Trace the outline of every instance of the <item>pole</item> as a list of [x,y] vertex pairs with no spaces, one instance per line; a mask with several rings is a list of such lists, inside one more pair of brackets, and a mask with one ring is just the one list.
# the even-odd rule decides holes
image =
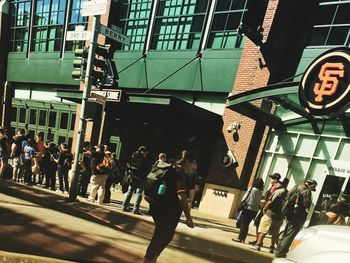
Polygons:
[[86,127],[85,110],[87,101],[90,96],[91,90],[92,78],[93,62],[95,55],[95,51],[97,44],[98,33],[100,25],[100,16],[96,14],[93,18],[92,35],[92,39],[89,44],[89,47],[87,63],[85,81],[85,86],[83,92],[80,114],[79,127],[78,131],[76,148],[74,158],[72,169],[72,174],[71,183],[68,201],[74,202],[77,201],[78,183],[80,167],[79,166],[79,156],[82,152],[83,145],[85,137]]

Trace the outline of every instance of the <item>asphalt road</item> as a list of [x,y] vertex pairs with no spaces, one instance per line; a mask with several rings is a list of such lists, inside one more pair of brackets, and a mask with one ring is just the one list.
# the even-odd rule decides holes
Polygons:
[[[142,262],[144,253],[150,240],[139,235],[134,235],[118,229],[112,226],[99,223],[84,216],[64,213],[55,207],[49,207],[49,202],[45,202],[46,195],[41,195],[37,193],[33,198],[31,188],[26,188],[20,189],[26,193],[22,194],[20,198],[13,195],[11,196],[6,193],[3,185],[0,185],[0,250],[5,251],[23,254],[42,256],[54,259],[59,259],[77,262]],[[169,246],[163,252],[158,261],[159,262],[175,263],[180,262],[218,262],[223,263],[227,262],[240,263],[235,261],[203,254]],[[36,198],[41,198],[41,202],[35,202]],[[32,198],[23,198],[26,194]],[[38,258],[38,262],[42,262]]]

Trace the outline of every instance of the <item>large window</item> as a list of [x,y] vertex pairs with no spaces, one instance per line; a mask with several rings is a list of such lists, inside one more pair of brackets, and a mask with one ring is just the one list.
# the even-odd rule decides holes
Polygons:
[[342,1],[344,2],[336,1],[326,0],[322,0],[317,11],[311,36],[309,40],[309,46],[327,46],[344,45],[348,46],[350,43],[350,30],[350,1]]
[[[83,0],[72,0],[72,3],[70,12],[69,17],[69,21],[67,27],[67,31],[74,31],[78,25],[84,28],[84,30],[87,30],[87,17],[82,16],[81,11],[81,7]],[[64,48],[68,51],[72,51],[78,48],[83,48],[84,44],[84,41],[66,41],[66,48]]]
[[160,0],[155,21],[155,26],[153,34],[152,34],[151,49],[163,50],[180,49],[196,49],[199,47],[202,29],[203,29],[204,21],[208,3],[210,1],[204,0]]
[[234,48],[237,36],[237,29],[242,21],[244,12],[246,11],[246,5],[247,0],[218,0],[216,7],[208,41],[207,48],[211,49],[215,49]]
[[10,47],[10,51],[15,52],[26,52],[28,47],[29,31],[30,22],[31,2],[30,0],[22,1],[24,0],[19,0],[15,1],[11,1],[11,26]]
[[124,50],[142,50],[143,48],[147,32],[148,20],[150,13],[151,6],[152,0],[145,0],[141,1],[137,0],[121,0],[121,19],[120,24],[122,29],[125,34],[131,38],[131,43],[130,47],[124,45]]
[[35,8],[33,26],[33,37],[31,51],[41,52],[50,51],[57,51],[61,50],[62,45],[63,33],[63,27],[65,19],[66,0],[37,0]]

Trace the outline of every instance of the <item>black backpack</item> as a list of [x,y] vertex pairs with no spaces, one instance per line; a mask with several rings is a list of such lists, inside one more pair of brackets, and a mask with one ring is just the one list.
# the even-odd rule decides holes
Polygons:
[[[156,165],[158,166],[153,167],[151,171],[148,175],[146,181],[144,189],[144,196],[146,201],[150,203],[154,203],[159,199],[160,195],[158,192],[161,185],[164,184],[165,186],[165,192],[166,190],[166,183],[164,180],[165,176],[172,168],[171,164],[165,163],[160,163]],[[162,193],[163,196],[166,193]]]
[[282,209],[283,214],[288,218],[295,216],[300,212],[300,196],[302,191],[297,187],[291,191]]

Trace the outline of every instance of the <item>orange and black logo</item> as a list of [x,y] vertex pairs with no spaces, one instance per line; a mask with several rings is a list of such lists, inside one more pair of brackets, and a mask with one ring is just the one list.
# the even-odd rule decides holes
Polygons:
[[316,117],[327,118],[335,117],[345,112],[350,105],[350,48],[342,47],[329,50],[315,59],[307,69],[301,80],[299,88],[299,99],[302,106],[310,113]]

